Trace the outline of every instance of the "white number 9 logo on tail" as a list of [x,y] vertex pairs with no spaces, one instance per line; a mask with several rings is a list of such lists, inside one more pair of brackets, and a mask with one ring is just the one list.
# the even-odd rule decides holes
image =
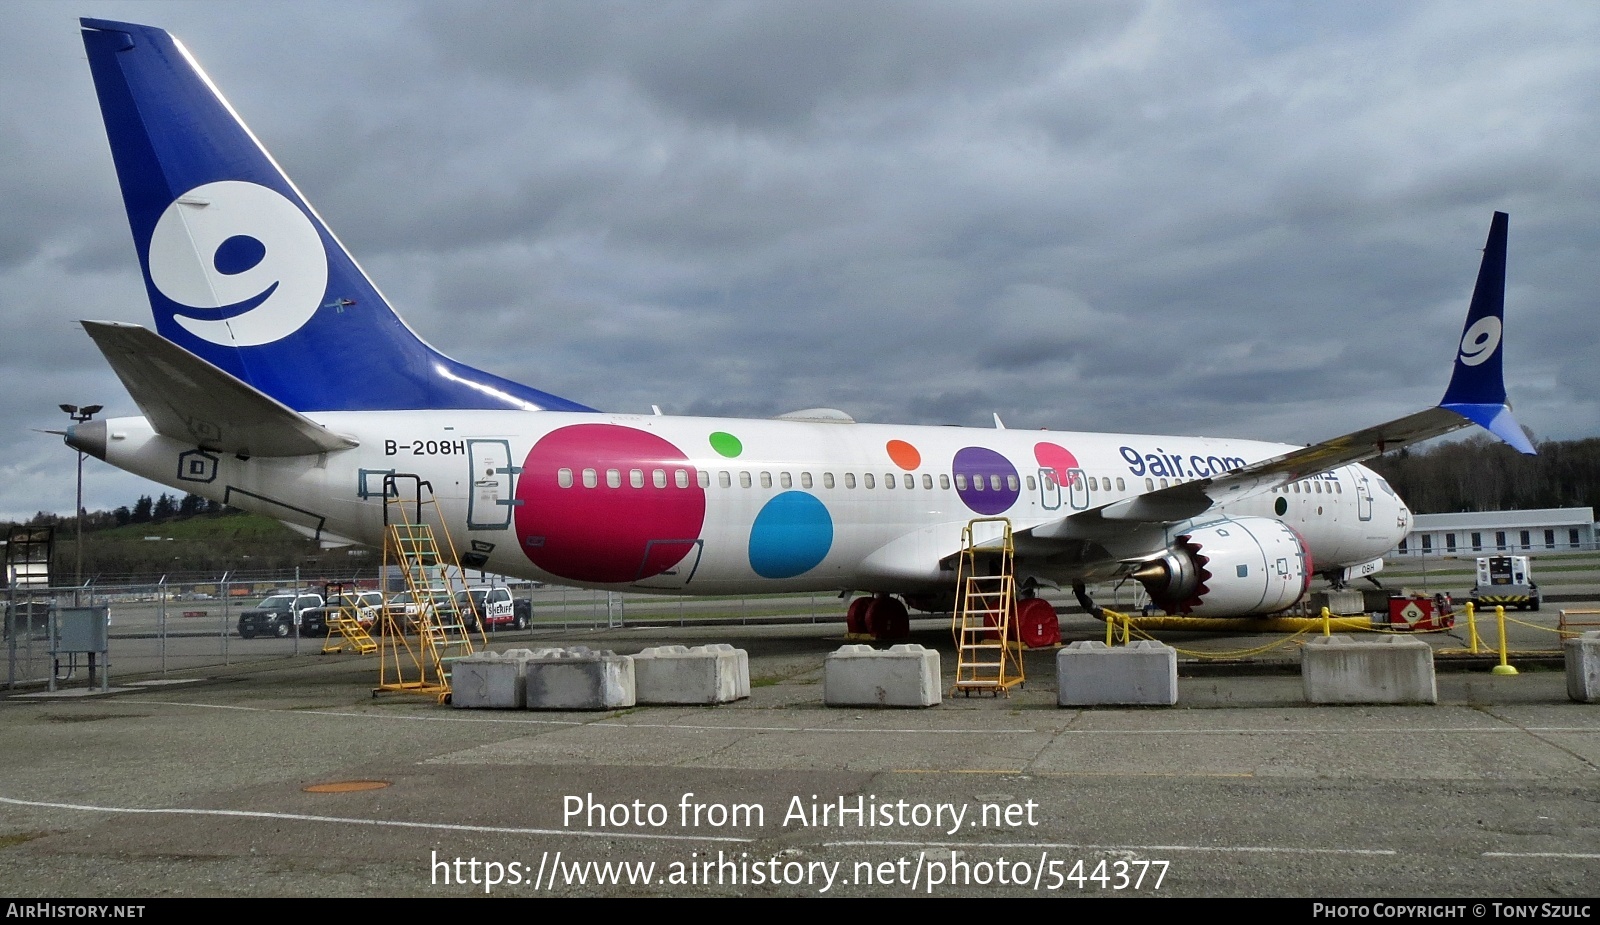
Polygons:
[[248,347],[275,342],[295,332],[314,316],[326,292],[328,269],[325,249],[313,223],[297,206],[272,189],[242,181],[220,181],[193,188],[169,205],[157,222],[148,247],[147,265],[153,285],[167,298],[189,309],[224,310],[259,303],[229,317],[207,318],[175,313],[174,321],[192,334],[217,345]]
[[1491,315],[1481,318],[1470,326],[1464,333],[1458,358],[1461,363],[1468,366],[1476,366],[1488,360],[1494,353],[1501,339],[1502,327],[1500,319]]

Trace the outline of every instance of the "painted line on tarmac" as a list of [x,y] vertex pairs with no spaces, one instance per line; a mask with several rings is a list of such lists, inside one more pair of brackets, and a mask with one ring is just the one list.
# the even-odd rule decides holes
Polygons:
[[987,849],[1053,849],[1112,852],[1117,851],[1140,852],[1199,852],[1255,854],[1382,856],[1396,856],[1399,851],[1386,849],[1309,848],[1301,847],[1165,845],[1107,845],[1064,843],[920,841],[838,841],[824,843],[823,847],[931,847],[964,850]]
[[1527,852],[1483,852],[1480,857],[1489,858],[1511,858],[1593,860],[1600,859],[1600,854],[1594,853]]
[[117,814],[201,816],[280,820],[475,833],[612,838],[639,840],[743,843],[751,843],[755,839],[691,835],[679,835],[537,828],[420,822],[258,811],[182,808],[149,808],[117,807],[21,800],[0,796],[0,803],[24,807]]
[[973,728],[951,729],[861,727],[844,728],[807,726],[797,727],[773,726],[713,725],[706,724],[619,722],[600,719],[587,721],[544,719],[453,716],[401,716],[345,711],[278,709],[246,706],[174,701],[160,701],[122,698],[117,702],[157,706],[175,706],[299,716],[311,715],[371,720],[536,725],[550,725],[623,729],[652,729],[750,732],[880,734],[896,733],[926,735],[1026,734],[1052,734],[1050,730],[1031,728]]
[[1382,734],[1408,736],[1420,733],[1436,734],[1465,733],[1577,733],[1600,734],[1600,725],[1579,727],[1544,727],[1508,725],[1493,727],[1369,727],[1292,729],[1272,728],[1166,729],[1096,729],[1074,728],[1062,730],[1061,735],[1113,734],[1118,735],[1333,735],[1341,734],[1374,735]]

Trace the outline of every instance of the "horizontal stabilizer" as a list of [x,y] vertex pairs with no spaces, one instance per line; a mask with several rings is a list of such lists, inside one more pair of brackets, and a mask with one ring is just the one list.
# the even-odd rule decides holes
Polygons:
[[198,358],[146,328],[131,324],[83,321],[83,327],[99,347],[154,430],[161,435],[213,451],[248,456],[281,457],[307,455],[356,447],[355,440],[336,434],[240,380]]

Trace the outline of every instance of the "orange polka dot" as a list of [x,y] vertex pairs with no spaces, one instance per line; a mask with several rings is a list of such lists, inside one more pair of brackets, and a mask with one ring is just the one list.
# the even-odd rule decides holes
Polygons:
[[894,463],[901,468],[908,471],[916,469],[921,464],[921,457],[919,451],[909,443],[899,440],[892,440],[887,443],[886,448],[889,456]]

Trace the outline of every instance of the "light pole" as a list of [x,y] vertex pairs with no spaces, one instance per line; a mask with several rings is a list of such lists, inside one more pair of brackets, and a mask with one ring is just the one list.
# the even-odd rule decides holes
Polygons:
[[[82,586],[82,563],[83,511],[82,496],[84,452],[78,449],[77,456],[77,481],[75,514],[76,528],[76,563],[74,588]],[[88,421],[97,413],[104,409],[101,405],[90,405],[81,407],[69,404],[60,404],[60,409],[69,415],[75,423],[80,424]]]

